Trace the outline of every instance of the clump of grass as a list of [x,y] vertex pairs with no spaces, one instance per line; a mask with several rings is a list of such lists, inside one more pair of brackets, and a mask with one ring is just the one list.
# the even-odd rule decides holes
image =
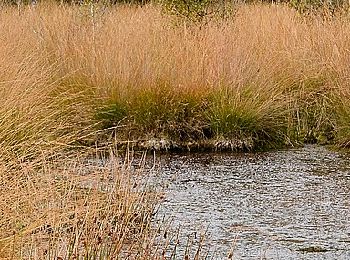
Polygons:
[[[19,14],[16,9],[8,8],[1,10],[1,33],[7,37],[0,37],[0,145],[0,195],[2,199],[0,203],[0,259],[15,259],[22,258],[37,259],[70,258],[74,256],[81,258],[107,259],[124,254],[152,254],[147,241],[154,200],[150,193],[144,192],[142,187],[135,187],[130,171],[116,165],[101,167],[96,164],[87,165],[86,161],[73,160],[66,156],[79,147],[79,143],[94,137],[98,121],[94,117],[96,105],[99,100],[95,95],[96,91],[89,82],[82,80],[84,73],[71,71],[66,61],[72,58],[62,59],[57,54],[66,52],[71,46],[63,46],[64,38],[56,37],[55,32],[60,32],[60,22],[64,27],[64,20],[59,21],[62,16],[50,16],[51,10],[58,7],[54,5],[46,5],[36,8],[24,7]],[[69,10],[57,8],[58,11],[64,12]],[[77,150],[75,156],[79,156],[81,151]],[[46,14],[40,17],[41,12]]]
[[78,139],[88,133],[87,129],[92,127],[85,123],[90,116],[88,114],[89,108],[86,95],[78,91],[70,92],[62,88],[65,76],[60,74],[59,61],[50,60],[50,55],[42,47],[43,39],[35,26],[25,29],[28,19],[35,19],[34,10],[28,8],[25,13],[18,15],[15,9],[2,10],[1,22],[4,26],[0,29],[2,34],[7,36],[0,39],[1,44],[0,55],[0,129],[1,159],[5,161],[20,160],[36,157],[50,151],[56,151],[61,150],[72,144]]
[[295,139],[299,139],[301,143],[324,143],[333,142],[335,135],[336,115],[336,111],[337,104],[335,104],[334,88],[327,85],[322,79],[314,79],[310,78],[298,83],[298,93],[295,93],[296,97],[292,105],[294,107],[292,115],[293,121],[295,121],[294,126],[291,130],[295,132],[293,134]]
[[160,90],[150,89],[143,90],[137,94],[137,99],[133,101],[129,108],[131,117],[136,126],[146,132],[150,133],[151,136],[157,136],[159,133],[170,138],[175,138],[176,140],[197,139],[201,137],[202,133],[202,125],[204,120],[198,118],[198,115],[205,105],[202,100],[198,100],[196,96],[192,96],[184,94],[177,94],[173,89],[165,88],[158,89]]
[[258,147],[246,147],[250,149],[257,149],[271,146],[285,145],[285,140],[287,134],[285,124],[285,117],[288,113],[288,111],[283,112],[280,106],[284,104],[281,101],[282,97],[280,93],[276,93],[271,89],[268,96],[262,97],[260,93],[254,93],[255,87],[249,86],[250,87],[225,88],[215,93],[211,98],[211,102],[207,114],[208,119],[215,136],[230,140],[246,140],[252,143]]

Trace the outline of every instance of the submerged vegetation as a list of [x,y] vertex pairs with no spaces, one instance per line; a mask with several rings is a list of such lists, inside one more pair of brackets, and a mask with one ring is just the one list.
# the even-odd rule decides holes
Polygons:
[[[34,5],[0,6],[0,136],[0,195],[0,258],[16,255],[25,258],[57,257],[68,258],[68,254],[94,259],[112,258],[133,251],[140,259],[153,256],[149,225],[155,200],[141,189],[136,189],[129,171],[122,168],[88,166],[91,172],[87,176],[83,160],[67,165],[72,159],[71,151],[78,153],[110,143],[133,145],[140,148],[173,149],[255,150],[312,143],[332,144],[341,147],[350,147],[350,104],[349,100],[350,24],[346,6],[315,12],[305,12],[286,4],[237,4],[214,5],[209,1],[194,1],[190,9],[176,1],[167,1],[137,5],[103,5],[88,0],[85,5],[59,4],[51,2]],[[112,179],[108,187],[101,176]],[[102,239],[101,232],[109,235]]]

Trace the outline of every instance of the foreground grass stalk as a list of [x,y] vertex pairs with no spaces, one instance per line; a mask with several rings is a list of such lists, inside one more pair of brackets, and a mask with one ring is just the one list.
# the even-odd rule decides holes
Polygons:
[[144,192],[140,188],[145,184],[137,183],[136,176],[131,177],[130,172],[124,171],[112,158],[109,165],[104,167],[77,161],[56,161],[37,168],[34,163],[22,164],[20,170],[1,171],[1,196],[2,200],[0,206],[2,214],[0,225],[0,250],[2,257],[8,258],[21,256],[26,259],[56,259],[60,257],[64,259],[110,259],[124,255],[137,255],[147,243],[153,243],[149,240],[150,222],[157,200],[152,194]]

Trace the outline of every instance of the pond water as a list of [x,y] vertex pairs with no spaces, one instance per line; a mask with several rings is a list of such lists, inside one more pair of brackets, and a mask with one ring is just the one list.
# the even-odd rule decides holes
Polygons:
[[[238,154],[195,154],[163,155],[157,158],[157,168],[151,181],[156,187],[164,186],[165,198],[160,207],[157,216],[172,219],[171,227],[181,226],[180,240],[186,240],[189,235],[197,232],[206,231],[205,247],[210,249],[207,259],[225,259],[232,248],[234,259],[350,259],[350,155],[334,152],[319,146],[307,146],[303,148],[273,152]],[[183,248],[179,247],[176,259],[183,259]]]

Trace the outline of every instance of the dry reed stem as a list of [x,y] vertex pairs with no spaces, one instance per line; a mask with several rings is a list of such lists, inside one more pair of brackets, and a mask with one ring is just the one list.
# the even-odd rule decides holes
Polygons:
[[1,211],[0,230],[0,252],[2,257],[20,257],[26,259],[52,259],[57,256],[65,259],[74,255],[78,258],[95,254],[101,254],[100,258],[94,259],[107,259],[128,254],[137,256],[151,243],[150,236],[150,222],[154,206],[157,201],[154,194],[142,190],[146,184],[139,181],[135,172],[131,174],[126,167],[117,162],[113,157],[109,157],[108,165],[100,166],[97,160],[89,163],[78,160],[71,160],[48,162],[43,166],[41,161],[39,168],[33,163],[23,163],[17,171],[3,169],[0,173],[0,183],[2,188],[0,192],[1,199],[0,206]]

